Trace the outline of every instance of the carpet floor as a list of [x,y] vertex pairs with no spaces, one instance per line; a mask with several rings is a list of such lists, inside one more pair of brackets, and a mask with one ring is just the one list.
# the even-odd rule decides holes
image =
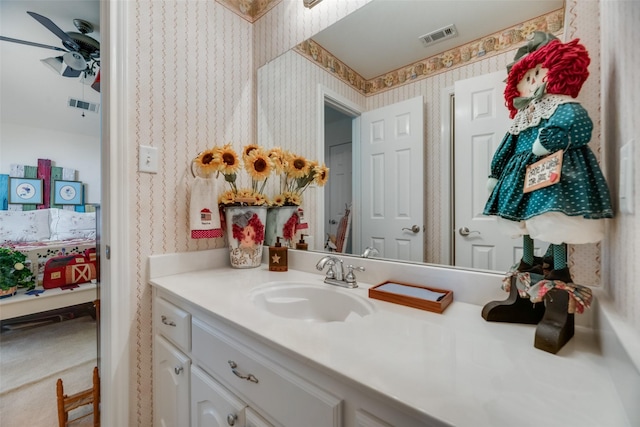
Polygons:
[[[92,368],[97,365],[97,344],[96,321],[89,316],[84,316],[79,318],[27,328],[4,330],[0,333],[0,427],[20,427],[24,426],[43,427],[58,427],[56,399],[56,380],[62,377],[65,394],[70,395],[92,387]],[[72,425],[79,427],[92,425],[92,416]],[[78,409],[73,415],[89,412],[90,407]]]

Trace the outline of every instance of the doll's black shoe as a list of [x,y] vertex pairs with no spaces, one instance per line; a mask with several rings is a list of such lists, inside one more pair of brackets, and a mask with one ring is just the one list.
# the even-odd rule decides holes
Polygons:
[[534,256],[534,261],[533,265],[527,263],[523,260],[521,260],[517,268],[518,272],[526,272],[541,275],[543,275],[542,263],[542,259]]
[[520,297],[516,284],[516,277],[512,275],[509,296],[505,301],[493,301],[485,305],[482,310],[482,316],[486,321],[515,323],[528,324],[538,324],[546,311],[543,303],[532,303],[530,299],[525,297]]
[[534,347],[550,353],[556,354],[574,335],[574,314],[568,312],[569,300],[570,296],[567,290],[555,288],[549,290],[544,297],[544,301],[545,309],[544,316],[537,326],[535,334]]
[[551,270],[543,277],[547,280],[554,281],[561,281],[565,283],[574,283],[572,278],[568,267],[557,270]]

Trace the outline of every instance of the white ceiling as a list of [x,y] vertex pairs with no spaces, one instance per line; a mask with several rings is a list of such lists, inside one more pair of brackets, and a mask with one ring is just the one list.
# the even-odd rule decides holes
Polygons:
[[[365,78],[374,77],[534,17],[562,7],[563,0],[375,0],[320,33],[314,39]],[[100,132],[100,114],[86,112],[82,118],[82,111],[66,106],[70,97],[100,104],[100,94],[75,78],[67,78],[55,74],[41,63],[40,59],[60,55],[53,50],[4,41],[0,41],[0,121],[74,133],[98,136]],[[62,47],[60,39],[25,12],[32,11],[48,17],[64,31],[78,31],[73,24],[73,18],[81,18],[93,24],[96,31],[88,35],[100,41],[99,0],[42,0],[36,1],[0,0],[0,35],[43,44]],[[455,24],[459,33],[458,37],[425,48],[417,38],[422,35],[451,23]]]
[[[448,50],[561,8],[564,0],[374,0],[311,38],[366,79],[370,79]],[[459,36],[425,47],[418,37],[442,28],[454,23]]]
[[[39,61],[45,58],[58,56],[63,52],[5,41],[0,41],[0,121],[85,135],[100,136],[100,115],[88,112],[82,118],[82,110],[74,109],[66,106],[70,97],[100,104],[100,94],[81,82],[79,78],[69,78],[57,75]],[[73,23],[73,18],[81,18],[91,23],[94,27],[94,32],[88,35],[100,42],[99,0],[48,0],[32,1],[0,0],[0,35],[17,39],[59,47],[63,47],[60,39],[26,12],[31,11],[47,17],[65,32],[79,32]]]

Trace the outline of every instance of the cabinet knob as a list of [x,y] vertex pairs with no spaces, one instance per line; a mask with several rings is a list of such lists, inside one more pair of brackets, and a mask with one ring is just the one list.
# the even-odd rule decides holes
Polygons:
[[235,414],[230,413],[230,414],[227,415],[227,422],[229,426],[234,426],[238,418],[239,417]]
[[178,366],[180,365],[176,366],[175,365],[174,370],[175,374],[178,375],[184,370],[183,366]]

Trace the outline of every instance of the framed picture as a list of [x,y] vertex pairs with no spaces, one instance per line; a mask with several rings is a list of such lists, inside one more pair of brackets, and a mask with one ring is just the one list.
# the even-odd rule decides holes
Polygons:
[[21,178],[9,177],[9,198],[8,202],[11,204],[43,204],[43,180],[34,178]]
[[54,182],[53,193],[53,204],[64,205],[79,205],[83,204],[83,182],[71,181],[55,180]]

